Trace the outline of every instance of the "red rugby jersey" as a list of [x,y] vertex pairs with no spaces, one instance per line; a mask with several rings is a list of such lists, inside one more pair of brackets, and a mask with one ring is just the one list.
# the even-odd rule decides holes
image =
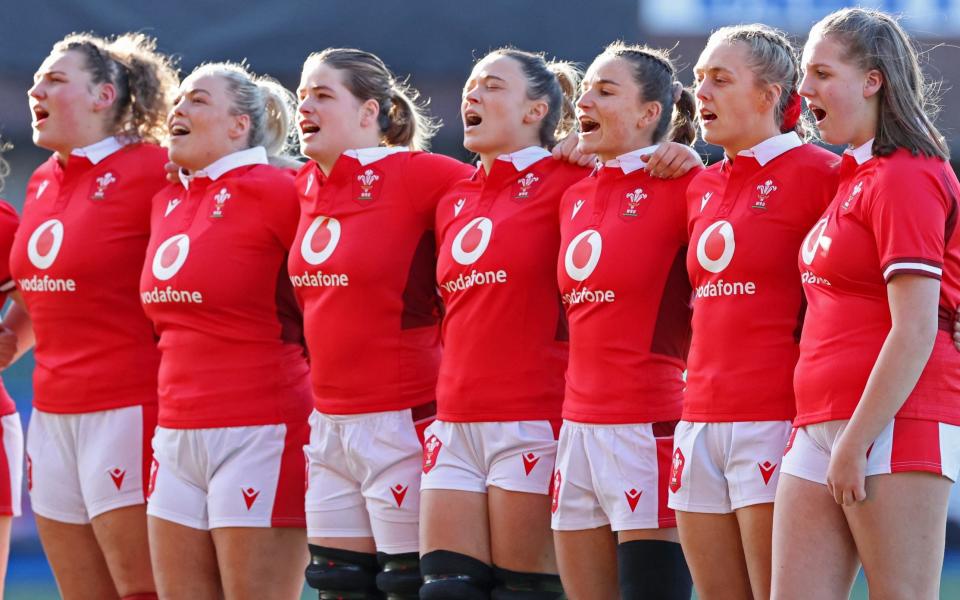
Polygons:
[[815,223],[836,190],[838,157],[826,150],[803,142],[792,132],[770,138],[749,150],[709,167],[692,182],[687,191],[690,241],[686,263],[693,290],[693,336],[690,350],[683,420],[711,422],[790,420],[796,414],[792,383],[805,307],[798,269],[795,254],[811,225]]
[[434,280],[435,258],[433,216],[438,198],[454,181],[470,175],[471,168],[448,157],[393,147],[352,150],[340,156],[327,178],[313,161],[302,168],[297,179],[301,216],[288,264],[290,279],[302,304],[315,407],[318,411],[333,414],[353,414],[404,409],[434,401],[439,354],[439,320],[442,312]]
[[438,418],[448,421],[471,422],[556,419],[560,417],[568,350],[566,321],[557,288],[555,271],[560,239],[557,224],[560,197],[570,186],[588,174],[589,170],[552,159],[543,148],[528,148],[495,161],[488,175],[481,166],[472,177],[455,185],[438,204],[436,217],[438,246],[437,281],[447,310],[443,323],[444,350],[437,388]]
[[585,423],[638,423],[676,420],[680,418],[684,383],[682,378],[690,337],[690,288],[685,262],[687,238],[686,189],[700,168],[674,180],[653,179],[643,169],[644,163],[639,157],[656,151],[655,146],[623,155],[572,186],[563,196],[560,213],[561,239],[557,275],[570,330],[570,351],[562,418]]
[[299,211],[293,173],[267,165],[267,154],[261,146],[226,155],[189,179],[163,189],[153,200],[152,231],[140,282],[140,300],[160,336],[159,407],[158,424],[168,428],[195,428],[244,426],[303,421],[310,412],[308,369],[302,338],[300,315],[285,269],[286,256],[294,235]]
[[150,230],[150,200],[165,184],[166,150],[154,145],[137,143],[123,146],[113,137],[73,152],[64,166],[53,156],[36,170],[28,183],[21,225],[16,234],[10,260],[11,271],[31,317],[35,335],[34,408],[53,413],[79,413],[156,403],[159,353],[152,324],[144,315],[136,292]]
[[[4,201],[0,199],[0,307],[5,303],[8,293],[15,288],[15,283],[9,269],[10,252],[19,222],[19,218],[14,208]],[[16,405],[0,381],[0,417],[16,412]]]
[[960,357],[950,340],[956,307],[960,304],[960,234],[957,227],[960,185],[948,162],[913,155],[903,148],[886,157],[872,157],[872,141],[844,155],[839,190],[826,212],[811,230],[801,248],[799,261],[809,306],[803,332],[795,380],[798,410],[796,425],[851,418],[891,326],[886,284],[898,274],[908,273],[941,279],[939,311],[940,327],[932,354],[916,386],[896,416],[940,421],[960,426]]

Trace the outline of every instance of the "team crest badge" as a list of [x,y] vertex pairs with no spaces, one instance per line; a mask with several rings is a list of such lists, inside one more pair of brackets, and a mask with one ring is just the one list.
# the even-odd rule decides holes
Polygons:
[[212,218],[223,218],[223,209],[226,202],[231,196],[226,188],[221,188],[219,192],[214,197],[214,208],[210,216]]
[[552,499],[551,508],[551,513],[556,513],[558,509],[560,489],[562,482],[561,472],[557,469],[551,481],[551,495]]
[[515,200],[526,200],[531,196],[533,185],[540,181],[539,177],[532,173],[528,173],[517,180],[513,196]]
[[156,485],[156,481],[158,473],[159,467],[159,463],[155,457],[152,459],[148,482],[148,487],[146,495],[148,499],[153,493],[155,489]]
[[771,180],[767,180],[756,187],[757,193],[757,197],[751,208],[757,210],[766,211],[768,207],[768,201],[771,195],[778,190],[778,186]]
[[861,181],[856,184],[848,197],[844,201],[841,205],[841,210],[844,212],[848,212],[852,208],[853,204],[862,191],[863,182]]
[[677,448],[674,453],[672,463],[669,485],[670,490],[674,493],[678,492],[682,485],[682,475],[685,462],[685,458],[680,448]]
[[356,200],[363,201],[369,201],[373,200],[373,192],[376,183],[382,179],[380,175],[376,173],[373,169],[366,169],[356,178],[359,185],[359,193]]
[[625,194],[623,207],[624,209],[621,214],[623,217],[636,218],[639,214],[639,208],[642,201],[648,198],[648,194],[645,193],[642,188],[638,188]]
[[441,442],[435,435],[431,435],[424,443],[423,463],[422,468],[423,473],[426,474],[436,465],[437,456],[442,446]]
[[792,449],[797,432],[797,427],[792,428],[783,455],[786,456],[789,452]]
[[117,181],[112,172],[108,172],[96,179],[96,188],[91,197],[92,200],[99,201],[104,199],[108,187]]

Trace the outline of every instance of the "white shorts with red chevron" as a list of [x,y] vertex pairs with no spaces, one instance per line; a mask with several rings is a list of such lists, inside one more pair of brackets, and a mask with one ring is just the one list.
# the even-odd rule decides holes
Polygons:
[[680,421],[676,429],[671,473],[670,477],[668,506],[676,510],[689,512],[727,514],[747,506],[773,502],[779,477],[781,460],[791,429],[791,421],[763,421],[708,423]]
[[308,423],[297,423],[201,429],[175,429],[158,427],[153,442],[154,460],[150,469],[148,515],[196,529],[207,530],[224,527],[305,527],[303,500],[305,489],[303,447],[309,436]]
[[73,524],[85,524],[98,515],[115,509],[145,503],[145,479],[150,463],[150,443],[156,424],[156,406],[133,406],[89,413],[57,414],[33,410],[28,427],[27,446],[27,477],[32,509],[38,515],[56,521]]
[[[896,418],[883,430],[868,450],[865,476],[916,471],[933,473],[957,481],[960,470],[960,427],[934,421]],[[792,433],[783,461],[782,472],[825,485],[826,477],[833,448],[849,420],[834,420],[796,428]]]
[[447,422],[436,420],[425,432],[422,489],[442,489],[486,493],[488,487],[492,486],[509,491],[550,495],[560,424],[549,421],[462,422]]
[[330,415],[314,411],[310,418],[310,444],[305,449],[308,461],[308,487],[306,498],[308,537],[373,537],[379,551],[394,554],[418,551],[418,531],[423,427],[434,419],[435,404],[431,403],[413,409],[349,415]]
[[667,493],[673,448],[675,422],[613,425],[584,424],[565,420],[561,429],[553,489],[552,526],[554,530],[585,530],[609,524],[613,531],[667,528],[676,527],[675,513],[667,507]]
[[19,516],[21,512],[21,494],[23,467],[23,456],[24,452],[22,428],[18,412],[0,417],[0,516]]

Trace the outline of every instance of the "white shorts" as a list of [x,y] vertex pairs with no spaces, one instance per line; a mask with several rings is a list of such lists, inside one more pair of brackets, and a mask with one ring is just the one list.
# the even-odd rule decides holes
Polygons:
[[148,515],[200,530],[207,530],[224,527],[305,527],[303,500],[305,486],[303,446],[308,438],[308,424],[296,423],[201,429],[174,429],[158,427],[153,443],[154,459],[151,469]]
[[486,493],[488,487],[493,486],[509,491],[550,495],[557,448],[558,425],[547,421],[462,422],[446,422],[437,420],[426,431],[423,458],[423,478],[422,489],[442,489]]
[[791,429],[791,421],[765,421],[710,423],[680,421],[676,428],[668,505],[672,509],[690,512],[728,514],[742,507],[774,501],[781,460]]
[[676,527],[674,511],[667,507],[667,492],[673,447],[675,422],[613,425],[586,424],[564,420],[560,436],[553,487],[552,526],[554,530],[585,530],[609,524],[614,531],[666,528]]
[[21,494],[23,466],[23,435],[19,415],[14,413],[0,417],[0,516],[19,516],[21,512]]
[[308,537],[373,537],[378,551],[393,554],[419,551],[420,462],[422,455],[422,426],[433,419],[436,404],[431,403],[414,409],[350,415],[331,415],[314,411],[310,418],[310,443],[305,449],[308,462],[308,487],[306,497]]
[[[960,470],[960,427],[932,421],[896,418],[884,428],[867,452],[866,476],[915,471],[930,472],[957,481]],[[835,420],[800,427],[793,430],[783,461],[782,472],[824,485],[833,448],[849,420]]]
[[132,406],[117,409],[77,414],[57,414],[33,410],[28,427],[27,447],[28,487],[33,511],[42,517],[70,524],[87,524],[96,516],[109,511],[145,502],[145,480],[150,458],[149,446],[156,424],[156,406]]

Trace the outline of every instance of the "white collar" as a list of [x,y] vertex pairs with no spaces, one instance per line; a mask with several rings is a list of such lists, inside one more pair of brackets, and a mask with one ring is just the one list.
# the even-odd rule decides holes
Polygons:
[[767,139],[747,150],[739,152],[737,156],[749,156],[755,158],[760,165],[764,166],[771,161],[786,152],[794,148],[801,146],[803,142],[794,130],[786,133],[777,135]]
[[180,180],[185,188],[189,188],[189,182],[193,179],[199,177],[207,177],[213,182],[229,171],[244,166],[259,164],[268,164],[268,158],[265,148],[261,146],[256,146],[225,155],[204,168],[188,175],[182,168],[179,173]]
[[96,143],[80,148],[73,149],[70,154],[74,156],[86,157],[94,166],[123,147],[124,145],[116,136],[110,136]]
[[848,154],[854,157],[858,165],[862,165],[873,157],[873,146],[875,138],[872,138],[865,143],[855,148],[852,148],[845,150],[844,154]]
[[646,167],[646,162],[641,158],[655,152],[659,146],[659,143],[651,146],[625,153],[605,163],[603,167],[612,168],[619,167],[625,175]]
[[544,158],[551,156],[551,152],[539,146],[531,146],[515,152],[498,156],[497,160],[510,161],[518,172],[525,170],[535,163]]
[[345,151],[344,154],[359,161],[362,166],[366,166],[398,152],[406,152],[410,149],[405,146],[396,146],[384,147],[373,147],[357,149],[350,149]]

